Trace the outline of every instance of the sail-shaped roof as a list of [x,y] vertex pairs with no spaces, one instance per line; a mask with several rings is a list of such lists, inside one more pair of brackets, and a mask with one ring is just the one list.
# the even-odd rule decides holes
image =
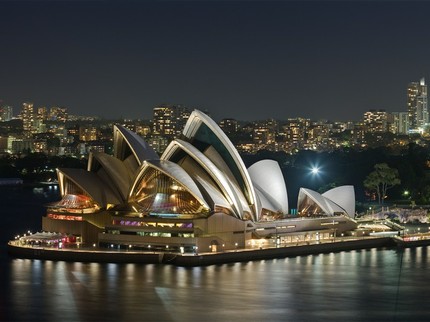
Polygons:
[[303,212],[308,210],[306,209],[313,209],[313,211],[320,209],[319,214],[323,214],[327,215],[332,216],[339,213],[343,213],[346,214],[346,210],[341,207],[337,204],[328,198],[323,196],[317,192],[310,189],[300,188],[299,192],[298,201],[297,206],[298,204],[298,209],[299,213]]
[[[203,212],[208,212],[210,209],[198,187],[191,177],[185,170],[175,163],[165,160],[145,160],[134,183],[131,188],[129,194],[129,202],[135,202],[142,194],[142,198],[146,198],[150,195],[160,198],[172,198],[171,203],[176,203],[172,200],[177,197],[175,192],[180,191],[182,192],[182,199],[179,201],[183,204],[190,198],[184,195],[186,193],[190,195],[199,203],[200,207],[190,207],[188,211],[196,211],[196,209]],[[171,206],[170,209],[179,208],[176,206]],[[145,193],[141,194],[143,190]]]
[[176,154],[180,156],[184,154],[192,158],[200,167],[204,169],[210,178],[217,184],[219,189],[229,203],[235,216],[241,219],[244,211],[250,211],[245,198],[240,190],[225,174],[225,172],[220,170],[209,158],[190,143],[182,140],[176,139],[170,143],[161,157],[163,159],[174,159],[177,163],[179,160],[175,156]]
[[[277,207],[276,211],[280,211],[284,214],[288,214],[288,196],[284,177],[277,161],[271,160],[262,160],[255,163],[247,169],[254,184],[263,194],[267,195],[267,199],[275,200],[276,204],[272,201],[273,207]],[[275,209],[271,209],[269,210],[275,211]]]
[[[183,135],[187,138],[189,142],[202,152],[209,147],[212,147],[221,157],[233,175],[239,186],[249,205],[252,210],[252,216],[254,220],[258,220],[260,212],[257,205],[257,201],[253,185],[247,170],[238,152],[232,143],[225,134],[214,121],[205,114],[195,109],[191,114],[187,122],[183,131]],[[210,158],[211,157],[206,154]]]
[[88,171],[92,171],[97,173],[101,177],[104,182],[112,188],[118,191],[122,198],[124,203],[127,199],[127,195],[129,188],[132,183],[132,174],[123,163],[118,159],[112,156],[105,153],[95,152],[91,152],[88,163]]
[[355,195],[354,186],[350,185],[343,185],[345,186],[340,186],[332,189],[322,194],[322,196],[331,200],[345,210],[349,217],[354,218],[355,214]]
[[144,160],[150,159],[154,160],[159,158],[157,154],[142,137],[135,133],[120,125],[114,125],[114,157],[115,157],[123,161],[132,154],[138,166],[142,164]]
[[77,187],[83,192],[89,196],[101,207],[106,207],[107,204],[121,204],[122,202],[121,198],[118,193],[109,188],[100,178],[96,173],[91,172],[81,169],[72,169],[69,168],[65,169],[57,169],[57,176],[59,180],[60,190],[62,196],[76,192],[76,188],[73,187],[74,184]]

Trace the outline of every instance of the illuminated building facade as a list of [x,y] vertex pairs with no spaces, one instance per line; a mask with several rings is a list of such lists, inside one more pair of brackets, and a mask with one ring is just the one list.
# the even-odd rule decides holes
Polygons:
[[288,123],[283,128],[285,135],[286,141],[290,146],[291,150],[297,149],[301,149],[306,148],[306,144],[308,137],[308,130],[311,124],[310,119],[300,118],[295,118],[293,119],[288,119]]
[[366,131],[369,133],[380,133],[389,132],[390,125],[394,122],[391,121],[392,117],[389,113],[384,110],[370,110],[366,112],[365,111],[363,118],[364,123],[366,126]]
[[68,113],[67,108],[63,107],[51,107],[49,114],[49,118],[51,121],[66,122],[68,119]]
[[[303,235],[303,231],[330,233],[325,225],[335,218],[337,232],[354,229],[353,210],[346,207],[328,191],[324,198],[340,205],[335,212],[320,213],[307,216],[290,218],[286,184],[278,163],[272,160],[262,160],[246,168],[239,154],[227,136],[214,121],[202,112],[196,110],[191,113],[180,138],[172,140],[160,157],[140,136],[120,125],[114,125],[114,155],[96,152],[90,153],[87,169],[58,169],[58,178],[62,200],[49,206],[47,214],[43,219],[43,230],[79,236],[84,243],[96,243],[103,247],[109,247],[194,252],[198,249],[215,251],[233,249],[256,241],[260,244],[274,238],[286,241]],[[348,190],[347,198],[354,204],[353,190]]]
[[48,120],[48,109],[45,107],[39,107],[38,109],[37,107],[37,112],[36,119],[40,121],[40,122],[44,122]]
[[4,106],[0,106],[0,121],[3,122],[12,120],[13,116],[13,107],[8,105],[2,105]]
[[224,119],[222,119],[219,124],[220,128],[226,133],[234,133],[238,131],[239,127],[238,121],[234,119],[228,118]]
[[389,131],[396,134],[404,134],[402,135],[408,134],[409,126],[409,114],[406,112],[393,112],[393,122],[392,131]]
[[98,131],[97,127],[90,125],[84,125],[79,127],[79,139],[82,141],[86,142],[90,141],[94,141],[98,139]]
[[409,122],[410,130],[416,130],[422,127],[429,122],[428,106],[427,97],[427,86],[425,83],[425,79],[421,78],[420,82],[413,82],[409,83],[407,90],[407,105],[409,118]]
[[21,116],[20,114],[23,124],[23,130],[27,132],[31,132],[32,131],[35,115],[34,110],[33,103],[29,102],[25,102],[22,107]]
[[190,114],[190,111],[185,107],[181,105],[169,105],[165,104],[165,105],[156,106],[153,110],[153,134],[166,136],[170,138],[174,138],[180,135],[182,129],[184,125]]

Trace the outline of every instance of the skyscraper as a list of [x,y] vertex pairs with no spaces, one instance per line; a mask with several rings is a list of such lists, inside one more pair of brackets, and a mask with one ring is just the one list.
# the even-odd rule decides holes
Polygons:
[[366,112],[365,111],[363,118],[364,123],[366,126],[366,131],[370,133],[379,133],[388,132],[389,130],[389,124],[393,122],[389,122],[390,114],[388,113],[384,110],[370,110]]
[[0,121],[2,122],[6,121],[10,121],[12,119],[13,115],[13,108],[12,106],[4,105],[2,106],[0,106]]
[[162,135],[174,138],[180,135],[182,129],[184,125],[190,114],[189,109],[184,106],[180,105],[168,105],[165,104],[157,106],[153,109],[153,133],[156,135]]
[[407,90],[407,103],[409,119],[409,130],[416,130],[422,127],[429,122],[429,118],[427,100],[427,86],[425,83],[425,79],[421,78],[420,82],[413,82],[409,83]]
[[23,103],[21,114],[21,118],[23,123],[23,127],[24,131],[26,131],[30,132],[32,129],[34,121],[35,116],[34,111],[33,103],[29,102],[24,102],[26,103]]
[[409,125],[409,116],[407,112],[393,112],[393,119],[394,123],[393,124],[392,131],[390,132],[397,134],[406,134],[408,133]]
[[53,121],[66,122],[68,118],[68,115],[67,108],[63,107],[51,107],[49,115],[49,119]]

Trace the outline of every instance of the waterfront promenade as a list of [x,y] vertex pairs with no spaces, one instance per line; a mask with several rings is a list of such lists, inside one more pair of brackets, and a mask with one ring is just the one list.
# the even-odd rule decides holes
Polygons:
[[285,244],[279,247],[249,248],[218,252],[181,253],[173,252],[158,252],[127,250],[121,249],[115,250],[103,248],[89,247],[69,248],[45,247],[41,247],[29,245],[22,245],[15,241],[8,242],[8,251],[10,255],[22,258],[87,262],[145,263],[162,264],[168,264],[180,266],[198,266],[236,262],[278,258],[344,251],[363,249],[387,247],[410,247],[426,245],[430,244],[430,239],[422,238],[407,242],[398,237],[363,237],[361,238],[338,238],[319,242],[307,243],[295,243]]

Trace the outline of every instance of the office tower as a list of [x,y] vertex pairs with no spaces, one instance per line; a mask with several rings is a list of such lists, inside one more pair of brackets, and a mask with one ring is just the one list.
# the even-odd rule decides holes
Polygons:
[[63,107],[51,107],[49,115],[49,119],[53,121],[66,122],[68,118],[68,115],[67,108]]
[[41,107],[37,108],[37,113],[36,117],[38,121],[43,122],[45,122],[48,118],[48,111],[46,107]]
[[226,133],[233,133],[237,132],[238,128],[239,128],[238,121],[234,119],[228,118],[221,120],[219,124],[220,128]]
[[409,126],[409,114],[406,112],[393,112],[393,118],[394,118],[393,122],[393,126],[391,132],[395,134],[408,134]]
[[181,105],[167,105],[165,104],[157,106],[153,109],[153,135],[161,135],[174,138],[179,136],[182,130],[184,125],[190,114],[189,109]]
[[330,129],[332,128],[332,124],[327,121],[324,120],[316,122],[312,122],[312,123],[308,131],[307,147],[314,150],[319,150],[327,148],[329,145],[329,137]]
[[304,147],[306,143],[308,136],[308,130],[311,124],[310,119],[300,118],[290,118],[285,126],[283,126],[283,130],[285,134],[287,143],[293,148],[300,149]]
[[79,128],[79,138],[80,140],[85,142],[90,141],[94,141],[98,139],[98,128],[90,124],[88,125],[81,125]]
[[390,123],[391,116],[390,113],[389,113],[384,110],[370,110],[366,112],[365,111],[363,118],[364,123],[366,126],[366,132],[371,133],[375,133],[388,132]]
[[4,105],[0,107],[0,121],[2,122],[9,121],[12,119],[13,115],[13,108],[12,106]]
[[429,120],[428,108],[427,101],[427,86],[425,83],[425,79],[421,78],[420,82],[413,82],[409,83],[407,90],[407,104],[409,120],[409,130],[416,130],[424,126]]
[[23,130],[26,131],[31,131],[33,126],[35,116],[34,111],[33,103],[29,102],[24,102],[22,108],[21,113],[21,117],[23,124]]
[[256,122],[255,125],[253,132],[253,144],[266,145],[275,143],[275,141],[278,125],[276,121],[272,119],[271,119],[264,121],[260,122]]

